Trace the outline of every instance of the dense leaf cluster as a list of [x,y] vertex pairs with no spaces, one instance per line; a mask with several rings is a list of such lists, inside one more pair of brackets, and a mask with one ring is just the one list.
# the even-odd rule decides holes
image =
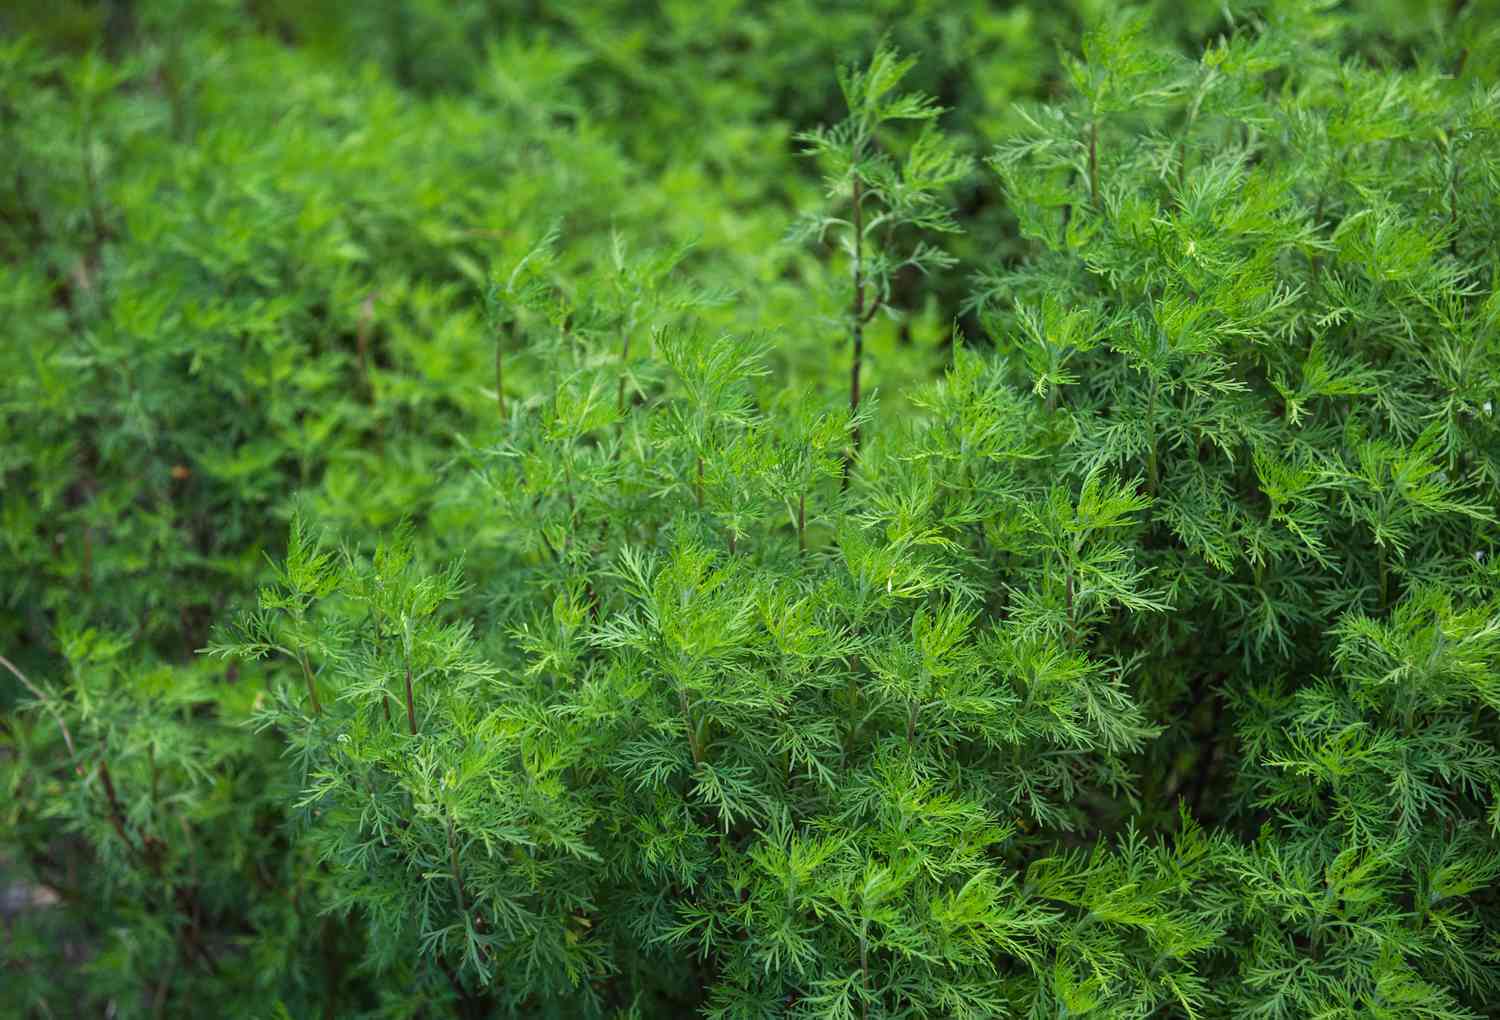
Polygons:
[[763,4],[522,6],[371,3],[345,21],[288,4],[160,4],[28,12],[0,53],[0,258],[3,262],[0,660],[0,1008],[21,1015],[807,1017],[1484,1018],[1500,998],[1500,684],[1500,19],[1484,5],[1245,3],[1142,8]]

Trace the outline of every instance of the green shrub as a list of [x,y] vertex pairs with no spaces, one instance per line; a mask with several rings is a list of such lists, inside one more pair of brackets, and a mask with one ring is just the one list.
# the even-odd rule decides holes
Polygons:
[[346,21],[276,3],[188,16],[171,5],[123,6],[114,58],[73,49],[95,15],[62,6],[0,52],[0,246],[12,343],[3,346],[4,693],[0,875],[37,904],[7,919],[1,1005],[19,1015],[936,1017],[1484,1017],[1500,999],[1500,548],[1500,84],[1500,21],[1485,6],[1249,3],[1118,12],[968,9],[904,19],[885,9],[615,4],[499,19],[482,5],[371,4]]

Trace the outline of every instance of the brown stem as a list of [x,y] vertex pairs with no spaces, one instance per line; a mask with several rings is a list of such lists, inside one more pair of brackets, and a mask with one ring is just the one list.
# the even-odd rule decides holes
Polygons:
[[[131,854],[156,877],[162,878],[162,857],[166,847],[160,840],[147,836],[143,845],[139,846],[130,837],[126,828],[124,813],[113,782],[107,759],[101,758],[96,769],[105,793],[109,819],[114,830]],[[182,930],[182,936],[188,948],[197,953],[212,974],[218,971],[216,959],[199,938],[199,902],[192,888],[179,886],[175,890],[172,898],[187,925]]]
[[186,887],[177,887],[173,897],[179,912],[186,924],[182,931],[182,937],[188,948],[197,954],[211,974],[218,974],[218,968],[216,959],[203,942],[199,934],[201,926],[199,901],[193,889]]
[[83,530],[82,542],[83,564],[83,588],[86,593],[93,593],[93,529],[91,525],[85,524]]
[[375,401],[373,382],[369,370],[369,356],[368,356],[370,333],[373,316],[373,307],[375,295],[373,293],[366,296],[361,305],[360,317],[357,334],[357,345],[358,365],[362,383],[365,389],[369,402],[373,405]]
[[404,676],[406,709],[410,734],[414,736],[417,734],[417,725],[415,716],[412,673],[409,650],[405,655],[405,672]]
[[335,1020],[335,1009],[343,970],[342,961],[337,951],[337,930],[332,917],[325,917],[320,932],[320,942],[325,1000],[323,1014],[324,1020]]
[[125,828],[124,815],[119,802],[106,759],[101,759],[96,770],[106,795],[110,821],[119,838],[133,854],[139,854],[139,850]]
[[157,1018],[162,1017],[171,982],[175,975],[178,957],[174,956],[168,968],[157,985],[153,998],[152,1007],[152,1017]]
[[461,1012],[467,1013],[468,995],[451,966],[444,958],[438,956],[438,962],[458,1000]]

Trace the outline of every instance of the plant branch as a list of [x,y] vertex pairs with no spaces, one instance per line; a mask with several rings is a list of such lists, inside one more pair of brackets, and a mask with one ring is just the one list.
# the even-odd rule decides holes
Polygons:
[[47,694],[35,685],[6,657],[0,654],[0,663],[20,681],[48,710],[53,716],[59,727],[71,757],[76,758],[77,752],[71,733],[60,711]]

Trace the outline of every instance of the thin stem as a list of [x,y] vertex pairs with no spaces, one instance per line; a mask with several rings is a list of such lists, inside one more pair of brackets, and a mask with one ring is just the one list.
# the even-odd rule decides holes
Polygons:
[[157,986],[153,997],[152,1010],[152,1017],[157,1018],[162,1017],[165,1006],[170,985],[175,976],[178,960],[175,955]]
[[[861,179],[856,172],[852,183],[853,291],[850,310],[852,339],[852,352],[850,368],[850,416],[857,415],[861,401],[861,392],[864,324],[868,321],[866,317],[863,254],[863,235],[864,231],[862,207],[864,193]],[[856,424],[852,434],[853,452],[844,459],[842,486],[846,491],[854,460],[858,457],[862,443],[861,428]]]
[[851,655],[849,662],[850,669],[845,691],[847,703],[846,713],[850,723],[844,735],[842,750],[844,763],[846,763],[860,729],[859,717],[860,693],[858,678],[862,665],[861,657],[858,653]]
[[461,913],[467,918],[469,910],[467,896],[459,864],[459,857],[453,822],[451,815],[445,815],[447,838],[452,876],[458,898]]
[[472,1015],[475,1011],[473,998],[462,984],[456,973],[446,959],[438,956],[438,962],[448,981],[458,1001],[460,1015],[465,1016]]
[[119,838],[133,854],[139,854],[139,850],[128,834],[125,825],[124,817],[112,779],[107,760],[101,759],[96,770],[106,795],[110,821]]
[[320,715],[322,710],[316,687],[315,679],[305,650],[299,649],[297,655],[298,660],[305,678],[311,705],[315,716]]
[[1159,481],[1159,472],[1157,446],[1157,438],[1154,420],[1159,387],[1159,379],[1153,375],[1147,410],[1146,421],[1148,436],[1147,461],[1147,478],[1148,494],[1154,497],[1157,493]]
[[[163,844],[148,837],[144,846],[138,846],[130,836],[126,826],[125,815],[117,793],[107,759],[102,757],[95,768],[105,794],[109,820],[113,829],[130,854],[137,858],[155,874],[160,875],[161,861],[158,853],[146,853],[147,849],[159,848]],[[7,658],[0,656],[0,663],[49,708],[57,722],[72,756],[76,757],[76,749],[66,723],[47,695],[36,686]],[[216,961],[199,942],[191,928],[184,933],[190,947],[200,955],[211,971],[217,971]],[[153,744],[150,749],[152,775],[152,799],[154,804],[159,799],[158,774]],[[192,921],[190,907],[197,905],[189,890],[179,890],[179,905]],[[75,771],[79,776],[83,775],[82,767],[75,764]]]
[[1065,583],[1067,622],[1069,640],[1072,640],[1076,626],[1075,595],[1075,585],[1073,569],[1070,563],[1066,570]]
[[627,329],[623,338],[620,358],[621,362],[621,368],[617,388],[617,405],[618,413],[623,417],[625,411],[626,369],[628,362],[630,346],[630,334]]
[[1090,130],[1088,156],[1088,163],[1090,186],[1091,202],[1097,210],[1099,203],[1099,171],[1097,149],[1098,151],[1098,123],[1096,119],[1090,121]]
[[495,383],[498,411],[502,419],[506,417],[506,407],[504,391],[503,331],[497,329],[495,344]]
[[77,752],[69,729],[60,711],[45,692],[32,683],[12,662],[0,654],[0,663],[10,672],[43,704],[53,716],[59,727],[71,757],[76,758]]
[[678,689],[679,703],[687,728],[690,750],[695,767],[703,764],[703,756],[686,691],[680,685]]
[[563,538],[563,547],[566,552],[570,545],[572,536],[576,527],[576,501],[574,493],[574,481],[571,469],[571,462],[572,446],[564,449],[565,454],[562,459],[565,481],[564,493],[569,511],[568,527]]
[[[1346,149],[1341,153],[1338,166],[1323,183],[1314,212],[1312,224],[1314,230],[1320,230],[1330,191],[1337,185],[1339,176],[1341,176],[1347,166],[1349,151]],[[1322,266],[1322,253],[1312,256],[1311,270],[1315,282],[1319,282]]]
[[799,552],[806,552],[805,530],[806,526],[806,495],[805,490],[799,494],[797,526],[799,548]]
[[546,549],[553,557],[555,562],[561,562],[561,554],[548,537],[544,528],[539,526],[537,530],[543,544]]
[[1458,257],[1458,235],[1459,231],[1458,218],[1459,166],[1453,143],[1449,143],[1448,154],[1450,165],[1450,187],[1449,191],[1450,205],[1449,225],[1450,229],[1450,241],[1449,248],[1451,256]]
[[357,347],[358,365],[362,383],[365,389],[369,402],[373,405],[375,401],[375,393],[369,367],[369,344],[371,327],[373,319],[373,308],[375,295],[371,293],[365,297],[361,305],[360,318],[357,333]]
[[85,523],[83,528],[82,543],[83,565],[83,587],[85,592],[92,593],[93,589],[93,565],[94,561],[93,544],[93,529],[92,525]]
[[93,159],[94,115],[91,101],[85,105],[83,116],[83,131],[81,161],[85,182],[94,246],[94,256],[97,258],[105,237],[106,231],[95,164]]
[[869,982],[868,945],[868,921],[864,921],[861,926],[860,937],[860,958],[862,995],[861,996],[861,1018],[868,1018]]
[[1387,555],[1385,547],[1381,546],[1378,551],[1379,587],[1380,608],[1383,613],[1389,608],[1389,569]]
[[148,744],[148,757],[151,775],[151,801],[154,812],[159,803],[160,769],[156,757],[155,740]]
[[[375,625],[374,638],[376,649],[377,659],[383,659],[383,644],[381,632],[382,628],[382,617],[378,609],[372,608],[372,617]],[[385,722],[388,726],[393,722],[389,703],[390,697],[386,683],[382,681],[382,697],[381,701]]]
[[414,707],[413,682],[409,650],[404,650],[404,671],[406,709],[410,734],[414,736],[418,733]]

